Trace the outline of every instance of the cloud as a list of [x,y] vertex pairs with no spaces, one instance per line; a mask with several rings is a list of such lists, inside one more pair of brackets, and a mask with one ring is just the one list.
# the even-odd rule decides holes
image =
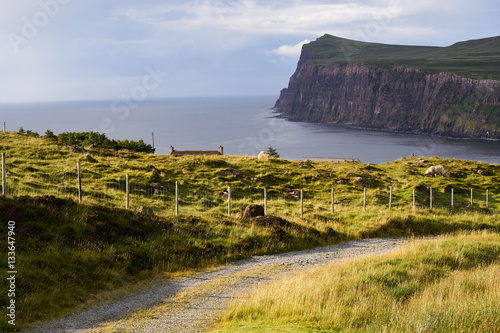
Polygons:
[[307,40],[305,40],[295,45],[283,45],[276,49],[274,49],[270,52],[278,55],[290,57],[296,57],[300,55],[302,48],[303,45],[308,43],[311,41]]
[[[136,10],[127,12],[128,17],[132,20],[157,24],[169,30],[195,30],[205,27],[211,27],[243,33],[271,35],[272,34],[279,35],[283,34],[290,35],[321,35],[326,30],[342,24],[349,24],[373,19],[378,13],[390,10],[392,16],[399,16],[403,12],[394,6],[383,3],[379,4],[348,3],[328,4],[296,1],[291,4],[261,3],[250,0],[241,0],[239,1],[197,1],[195,5],[189,6],[185,5],[158,7],[151,11],[145,11],[141,12]],[[175,18],[168,14],[175,12],[184,14]]]
[[[465,0],[442,0],[438,3],[433,0],[304,0],[282,1],[256,0],[151,0],[145,1],[127,0],[85,1],[63,0],[1,0],[0,23],[0,91],[3,91],[0,101],[114,98],[116,94],[129,91],[135,81],[140,81],[146,67],[159,65],[171,74],[155,95],[163,96],[253,93],[265,91],[272,93],[285,84],[294,69],[303,44],[327,33],[346,38],[380,43],[446,46],[461,40],[497,35],[498,0],[479,0],[473,3]],[[60,2],[60,9],[44,24],[42,4]],[[14,33],[26,38],[27,42],[19,46],[20,52],[13,53],[9,33]],[[39,33],[24,37],[26,21],[34,22],[38,17]]]

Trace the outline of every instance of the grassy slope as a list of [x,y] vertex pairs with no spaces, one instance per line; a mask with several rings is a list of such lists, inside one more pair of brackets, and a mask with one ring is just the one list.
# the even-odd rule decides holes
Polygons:
[[366,65],[384,68],[405,67],[409,68],[427,70],[432,73],[453,72],[462,76],[475,79],[487,79],[500,80],[500,37],[495,37],[456,43],[448,47],[404,46],[362,42],[345,39],[329,35],[325,35],[305,46],[315,55],[320,55],[327,58],[310,61],[321,65],[332,63],[362,62]]
[[216,332],[373,332],[497,332],[500,327],[500,285],[497,280],[500,269],[500,233],[481,232],[477,233],[461,233],[428,241],[413,241],[391,253],[377,258],[365,258],[308,270],[271,283],[256,290],[246,300],[235,305],[226,315]]
[[[444,192],[453,186],[459,195],[466,193],[470,187],[490,189],[490,201],[499,203],[500,184],[492,180],[500,175],[500,165],[433,158],[421,165],[411,166],[405,163],[416,163],[416,158],[379,165],[366,165],[358,163],[342,163],[314,162],[309,165],[291,161],[279,160],[259,161],[253,157],[236,156],[179,158],[146,154],[116,153],[108,151],[92,151],[82,155],[43,139],[31,138],[15,133],[0,133],[0,151],[7,152],[8,186],[29,190],[32,195],[55,188],[63,173],[75,174],[76,161],[81,161],[87,195],[82,206],[72,200],[52,197],[14,197],[0,198],[0,221],[16,220],[16,240],[18,304],[18,325],[63,314],[101,297],[103,293],[151,277],[170,277],[181,272],[206,268],[253,255],[297,250],[365,237],[433,235],[460,229],[483,229],[500,230],[498,215],[483,208],[472,211],[458,207],[456,213],[450,213],[445,206],[448,199]],[[186,188],[225,189],[230,183],[235,192],[267,189],[277,192],[286,188],[303,189],[305,193],[322,192],[327,196],[332,185],[336,188],[337,199],[336,214],[329,213],[328,208],[311,201],[307,204],[304,219],[289,215],[280,227],[266,227],[238,217],[227,217],[217,213],[192,216],[149,216],[131,211],[94,205],[90,194],[105,191],[107,184],[120,182],[128,172],[134,181],[146,186],[154,181],[170,187],[177,179]],[[399,198],[408,197],[414,188],[424,194],[431,185],[435,188],[435,209],[430,213],[428,209],[408,210],[408,201],[401,201],[393,211],[387,211],[387,187],[389,183],[393,184]],[[421,175],[430,164],[443,164],[450,169],[462,169],[465,175],[459,179],[425,178]],[[365,177],[376,186],[370,190],[370,199],[367,212],[361,211],[359,199],[363,191],[346,172]],[[58,181],[43,187],[32,176],[40,174]],[[0,233],[0,247],[7,248],[6,223]],[[491,171],[489,176],[480,176],[469,169],[478,167]],[[243,209],[250,200],[235,205],[235,212]],[[2,250],[1,270],[6,272],[6,261]],[[348,179],[348,184],[338,185],[333,182],[338,179]],[[5,329],[5,315],[0,318],[0,327]],[[0,300],[3,307],[8,298],[2,293]],[[227,170],[240,170],[242,174],[231,174]],[[72,192],[75,187],[75,183],[66,185]],[[416,175],[407,174],[408,169],[416,170]],[[103,199],[114,201],[113,196],[109,195]],[[457,206],[468,205],[463,199]],[[281,213],[278,206],[273,213]]]

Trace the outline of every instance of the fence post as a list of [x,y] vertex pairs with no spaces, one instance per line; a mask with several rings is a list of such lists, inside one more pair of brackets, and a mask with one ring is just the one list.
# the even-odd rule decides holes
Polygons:
[[486,207],[488,210],[489,206],[489,189],[486,189]]
[[300,216],[302,219],[303,215],[303,191],[301,188],[300,193]]
[[178,181],[176,181],[175,186],[175,213],[177,217],[179,214],[179,190]]
[[126,208],[128,211],[129,207],[129,201],[130,203],[129,198],[130,193],[129,180],[129,174],[126,174]]
[[266,217],[267,213],[267,190],[268,189],[264,188],[264,214]]
[[77,164],[78,182],[78,197],[79,203],[82,203],[82,187],[81,172],[81,168],[80,161],[78,161]]
[[433,209],[433,191],[431,186],[430,189],[430,209]]
[[470,203],[471,201],[471,210],[473,207],[473,190],[471,187]]
[[4,120],[3,125],[3,132],[6,132],[6,123]]
[[231,188],[232,187],[228,186],[228,216],[231,216]]
[[453,213],[454,209],[454,190],[452,187],[451,192],[451,210]]
[[331,191],[331,212],[334,213],[334,188],[332,188]]
[[363,206],[363,210],[366,211],[366,187],[364,187],[364,197]]
[[389,205],[389,210],[391,210],[392,206],[392,202],[393,188],[394,187],[390,186],[390,190]]
[[5,196],[6,196],[6,163],[5,152],[2,152],[2,195]]
[[413,209],[417,208],[416,207],[416,191],[417,190],[413,189]]

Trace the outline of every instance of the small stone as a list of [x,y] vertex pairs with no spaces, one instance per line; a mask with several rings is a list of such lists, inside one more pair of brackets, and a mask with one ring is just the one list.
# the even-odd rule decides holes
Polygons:
[[150,215],[153,215],[154,213],[153,209],[149,207],[143,206],[139,206],[141,207],[138,207],[137,211],[140,212]]

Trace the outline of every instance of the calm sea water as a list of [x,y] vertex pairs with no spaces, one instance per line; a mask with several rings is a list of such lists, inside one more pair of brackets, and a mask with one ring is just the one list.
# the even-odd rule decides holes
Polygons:
[[110,101],[18,104],[0,104],[0,122],[6,121],[7,130],[16,131],[21,127],[44,134],[47,128],[57,133],[68,131],[95,131],[104,132],[110,137],[116,139],[142,139],[151,144],[153,131],[157,154],[167,154],[170,144],[179,150],[190,149],[216,149],[222,144],[225,154],[238,155],[255,155],[271,146],[277,149],[283,159],[301,159],[308,157],[357,158],[366,163],[382,163],[408,156],[434,156],[500,163],[500,142],[493,142],[473,140],[455,140],[426,135],[399,134],[386,132],[352,129],[328,125],[293,122],[278,118],[271,108],[278,96],[250,97],[178,98],[145,101],[130,105],[114,103]]

